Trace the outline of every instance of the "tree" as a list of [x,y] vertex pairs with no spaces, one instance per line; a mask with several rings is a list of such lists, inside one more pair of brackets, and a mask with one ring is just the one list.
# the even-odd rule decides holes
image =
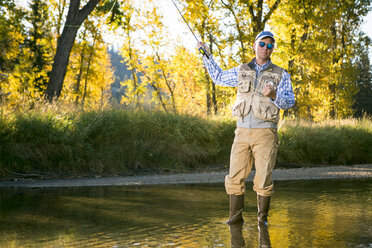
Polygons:
[[145,90],[144,86],[140,84],[139,78],[137,74],[138,66],[140,62],[139,56],[140,52],[136,49],[135,44],[134,37],[133,37],[140,27],[139,23],[135,21],[139,14],[139,10],[134,5],[132,1],[126,1],[121,7],[121,14],[118,14],[115,21],[119,27],[120,26],[124,33],[124,37],[122,46],[121,50],[121,54],[124,58],[124,61],[131,72],[131,77],[122,82],[122,86],[126,88],[125,96],[122,99],[121,103],[129,104],[134,103],[136,108],[139,109],[143,108],[143,94]]
[[[14,22],[22,23],[22,20],[29,23],[29,27],[23,27],[22,36],[19,36],[19,40],[15,43],[18,38],[14,37],[12,39],[9,43],[13,46],[17,46],[16,50],[18,51],[14,61],[8,59],[7,64],[12,63],[7,80],[7,84],[3,86],[8,95],[7,99],[14,102],[24,98],[39,99],[45,91],[48,78],[48,71],[50,71],[51,59],[51,44],[52,36],[50,32],[49,13],[47,4],[42,0],[33,0],[30,4],[30,11],[24,12],[24,15],[20,18],[14,19],[18,16],[11,16]],[[10,22],[8,26],[14,30],[8,32],[4,38],[15,32],[20,30],[14,27],[19,27],[23,24],[12,25]],[[5,47],[9,48],[9,44]]]
[[371,45],[371,40],[369,37],[365,37],[360,39],[359,48],[361,49],[359,57],[356,62],[357,66],[356,75],[357,73],[357,78],[356,83],[358,87],[359,91],[355,96],[355,101],[353,107],[355,111],[354,116],[357,117],[362,117],[366,114],[367,115],[372,116],[372,70],[368,53],[369,49]]
[[205,107],[206,95],[207,90],[205,86],[205,80],[204,70],[199,55],[194,52],[189,50],[182,46],[178,46],[174,55],[172,56],[170,65],[171,69],[171,79],[176,85],[174,92],[175,97],[177,100],[177,109],[179,113],[194,114],[205,115],[206,111]]
[[19,56],[21,52],[21,44],[22,44],[26,34],[24,24],[20,20],[24,19],[27,13],[23,10],[17,8],[13,0],[9,0],[5,1],[1,1],[0,4],[0,99],[4,99],[2,97],[11,93],[11,88],[9,78],[19,62]]
[[230,33],[230,37],[228,39],[231,45],[236,42],[240,45],[237,53],[240,60],[239,63],[247,63],[250,57],[253,53],[252,45],[255,37],[258,33],[264,30],[272,15],[278,9],[281,0],[269,0],[265,1],[261,0],[254,1],[248,0],[235,1],[231,0],[220,0],[221,7],[227,10],[226,16],[230,17],[231,21],[227,23],[227,27],[233,28],[234,31]]
[[296,97],[296,107],[289,112],[298,117],[316,120],[331,118],[343,118],[352,115],[353,97],[358,90],[355,83],[356,78],[355,69],[355,59],[359,56],[356,52],[358,32],[362,19],[369,9],[368,4],[357,1],[331,1],[327,2],[321,1],[299,0],[295,1],[284,1],[280,8],[269,23],[277,37],[277,48],[273,56],[278,63],[288,69],[291,75]]
[[[51,12],[55,14],[51,15],[51,22],[53,23],[55,30],[55,44],[57,44],[61,34],[61,27],[63,24],[63,19],[68,6],[67,5],[67,0],[49,0],[50,4]],[[55,53],[55,46],[53,46],[53,56]]]
[[166,51],[168,41],[161,15],[153,0],[147,0],[147,8],[142,9],[141,33],[144,34],[144,38],[139,41],[144,50],[141,59],[140,64],[137,68],[139,72],[143,75],[142,82],[148,84],[152,89],[152,103],[160,104],[164,111],[168,112],[169,99],[170,101],[173,112],[177,112],[175,99],[174,96],[174,90],[175,86],[174,82],[169,80],[169,76],[170,72],[169,67],[170,62],[164,58],[164,51]]
[[17,9],[14,0],[9,0],[7,1],[1,1],[0,4],[0,72],[4,73],[12,71],[16,62],[17,55],[20,50],[20,45],[23,41],[25,32],[25,28],[21,21],[25,16],[26,12],[22,10]]
[[[191,20],[191,23],[195,28],[197,32],[200,36],[202,42],[209,44],[210,51],[214,51],[213,50],[215,46],[220,52],[221,50],[217,41],[220,36],[218,20],[217,16],[215,16],[215,8],[217,1],[215,0],[208,1],[204,0],[200,0],[196,1],[186,0],[185,15],[187,19]],[[200,78],[204,84],[205,92],[205,96],[206,110],[207,114],[211,114],[213,109],[213,114],[217,114],[218,110],[217,99],[217,92],[216,87],[210,78],[208,71],[204,67],[204,78]]]
[[[127,65],[132,71],[132,77],[123,83],[127,90],[123,102],[129,104],[135,102],[137,108],[141,108],[142,102],[151,94],[150,102],[160,107],[167,113],[170,106],[173,112],[177,112],[177,105],[174,91],[176,86],[175,82],[171,79],[171,68],[169,59],[166,56],[169,41],[167,37],[161,15],[154,1],[146,0],[146,6],[137,11],[125,11],[124,18],[121,22],[125,33],[125,38],[121,53],[125,58]],[[133,37],[141,37],[134,42]],[[137,75],[140,75],[141,81],[140,85]]]
[[58,40],[56,52],[54,59],[52,70],[50,74],[48,85],[46,91],[46,98],[50,101],[52,101],[60,96],[63,85],[64,78],[66,73],[68,63],[71,50],[74,43],[77,32],[83,22],[94,9],[101,0],[90,0],[84,7],[80,9],[80,0],[71,0],[67,17],[62,33]]
[[102,36],[102,29],[104,18],[104,13],[100,11],[95,11],[86,19],[77,35],[75,44],[72,48],[62,91],[59,100],[64,102],[73,103],[78,106],[92,108],[102,107],[108,103],[109,96],[109,87],[113,80],[113,75],[109,55],[107,52],[107,48]]
[[40,95],[44,93],[47,84],[49,67],[51,63],[51,55],[52,48],[50,47],[52,38],[50,31],[49,15],[48,6],[46,3],[41,0],[33,0],[30,5],[31,8],[31,12],[28,19],[32,26],[29,37],[26,42],[26,46],[29,50],[31,54],[31,62],[29,70],[26,76],[28,75],[28,78],[24,77],[30,87],[34,88],[34,92],[35,91]]

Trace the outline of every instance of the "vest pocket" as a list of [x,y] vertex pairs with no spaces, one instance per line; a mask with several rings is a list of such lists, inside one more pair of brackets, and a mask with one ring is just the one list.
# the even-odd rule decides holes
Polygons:
[[242,100],[240,101],[235,103],[232,109],[232,115],[240,118],[248,115],[251,109],[251,105],[249,104],[247,104],[246,100]]
[[238,84],[238,91],[242,93],[245,93],[250,91],[251,86],[251,82],[249,81],[240,81]]
[[256,96],[255,96],[253,100],[252,109],[253,107],[253,114],[254,114],[256,118],[263,120],[268,121],[278,122],[279,118],[279,108],[276,107],[274,103],[272,103],[268,97]]

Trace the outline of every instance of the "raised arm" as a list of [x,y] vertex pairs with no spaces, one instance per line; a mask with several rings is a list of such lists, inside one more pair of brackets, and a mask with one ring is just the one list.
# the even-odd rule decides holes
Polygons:
[[203,56],[203,61],[212,80],[216,85],[232,87],[236,87],[238,83],[238,75],[239,67],[235,67],[231,69],[226,70],[222,70],[217,64],[214,60],[213,57],[209,51],[204,44],[200,42],[199,44],[198,42],[198,47],[202,46],[208,53],[209,59],[205,56]]

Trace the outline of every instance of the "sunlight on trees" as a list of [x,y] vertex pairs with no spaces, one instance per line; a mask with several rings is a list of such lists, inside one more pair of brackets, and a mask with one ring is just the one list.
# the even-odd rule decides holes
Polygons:
[[[117,103],[124,107],[135,109],[155,109],[167,112],[207,115],[229,115],[229,109],[235,97],[235,89],[215,86],[203,66],[201,56],[196,51],[184,48],[182,39],[174,39],[167,29],[160,3],[154,0],[128,1],[81,1],[78,12],[87,16],[81,24],[67,24],[70,1],[59,1],[31,0],[28,8],[17,7],[15,0],[7,0],[0,3],[0,95],[3,105],[14,106],[25,100],[43,100],[47,96],[58,97],[58,101],[86,108],[102,108],[114,104],[111,86],[117,78],[104,38],[108,30],[116,34],[121,45],[117,53],[121,55],[128,74],[120,83],[123,93]],[[288,70],[291,75],[296,97],[296,105],[293,109],[283,112],[283,116],[304,118],[313,120],[338,119],[372,112],[368,100],[371,96],[371,70],[368,52],[372,40],[359,31],[363,20],[370,10],[370,1],[300,1],[278,0],[256,1],[204,0],[178,0],[177,4],[200,39],[208,45],[220,66],[225,69],[249,62],[254,56],[252,45],[256,34],[265,29],[271,29],[276,36],[276,49],[273,54],[273,61]],[[61,41],[62,31],[66,28],[75,28],[76,33],[61,88],[61,92],[47,93],[47,87],[57,76],[52,73],[53,61],[58,61],[57,46]],[[89,7],[93,12],[84,11]],[[166,11],[178,11],[174,8]]]

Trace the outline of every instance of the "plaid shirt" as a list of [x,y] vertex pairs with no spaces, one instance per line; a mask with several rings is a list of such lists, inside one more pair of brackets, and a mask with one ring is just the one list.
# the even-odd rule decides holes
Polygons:
[[[213,81],[216,85],[232,87],[236,87],[238,84],[238,74],[240,66],[229,69],[224,71],[219,67],[210,55],[210,59],[207,59],[206,56],[203,56],[203,61]],[[273,101],[276,106],[281,109],[288,109],[292,107],[295,103],[294,93],[291,82],[290,76],[287,71],[284,71],[282,78],[277,88],[275,101]],[[271,64],[271,60],[263,65],[259,65],[255,62],[254,62],[256,74],[257,76],[260,71],[267,69]]]

